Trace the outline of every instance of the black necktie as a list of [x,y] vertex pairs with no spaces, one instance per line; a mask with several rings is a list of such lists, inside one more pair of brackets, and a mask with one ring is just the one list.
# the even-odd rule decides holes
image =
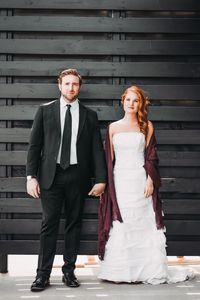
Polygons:
[[70,112],[71,105],[69,104],[66,105],[68,108],[65,115],[65,121],[63,133],[62,146],[61,153],[60,166],[64,169],[68,168],[70,164],[71,143],[71,137],[72,123],[71,110]]

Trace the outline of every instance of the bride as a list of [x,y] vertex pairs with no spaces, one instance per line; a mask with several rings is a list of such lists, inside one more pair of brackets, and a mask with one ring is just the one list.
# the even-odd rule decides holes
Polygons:
[[192,270],[179,269],[179,270],[174,269],[170,270],[167,265],[166,244],[162,214],[162,204],[159,195],[158,189],[161,184],[158,168],[158,159],[156,149],[156,143],[153,125],[148,119],[147,109],[148,101],[144,93],[139,87],[131,86],[121,96],[123,108],[125,113],[122,119],[110,124],[107,133],[105,148],[108,171],[108,183],[107,188],[100,202],[99,217],[99,256],[102,261],[98,278],[115,282],[140,282],[152,284],[169,283],[184,281],[194,276]]

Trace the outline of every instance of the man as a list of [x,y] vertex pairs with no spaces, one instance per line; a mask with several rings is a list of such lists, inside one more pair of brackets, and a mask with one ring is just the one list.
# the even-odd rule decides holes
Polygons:
[[[36,114],[33,124],[30,140],[27,159],[27,190],[28,194],[35,198],[41,197],[43,215],[40,238],[40,248],[36,278],[31,287],[31,291],[43,291],[49,284],[49,279],[56,250],[56,243],[62,206],[64,205],[65,221],[65,228],[64,235],[65,239],[63,256],[64,264],[62,268],[63,276],[63,282],[70,287],[78,287],[79,283],[74,274],[75,265],[80,239],[81,217],[84,203],[84,199],[87,194],[98,197],[103,193],[106,181],[106,170],[103,149],[98,124],[97,113],[91,110],[82,105],[77,98],[82,84],[82,79],[79,73],[74,69],[68,69],[61,72],[58,78],[58,86],[61,93],[60,99],[40,106]],[[92,169],[96,183],[90,191],[90,180]]]

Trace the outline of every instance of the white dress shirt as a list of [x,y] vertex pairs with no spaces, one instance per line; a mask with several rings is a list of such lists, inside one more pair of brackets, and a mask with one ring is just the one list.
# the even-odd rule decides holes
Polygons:
[[71,144],[70,163],[71,164],[77,164],[77,156],[76,145],[78,132],[79,122],[79,103],[77,98],[73,103],[68,103],[64,100],[63,96],[61,96],[60,101],[60,114],[61,134],[61,141],[57,159],[57,163],[59,164],[60,162],[62,145],[63,135],[64,128],[65,116],[67,109],[68,109],[67,104],[70,104],[71,106],[72,125]]

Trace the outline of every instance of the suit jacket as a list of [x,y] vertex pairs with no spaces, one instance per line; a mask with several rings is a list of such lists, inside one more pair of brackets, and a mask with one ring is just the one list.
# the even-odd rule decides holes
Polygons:
[[[27,166],[26,171],[27,175],[36,175],[41,188],[45,189],[49,189],[52,185],[56,170],[57,158],[61,140],[60,109],[60,100],[56,100],[49,103],[41,105],[36,113],[31,132],[27,158]],[[79,183],[83,189],[83,193],[87,193],[90,187],[90,178],[94,176],[96,183],[101,182],[106,182],[106,168],[103,148],[98,123],[97,114],[80,103],[79,104],[79,126],[77,138],[77,157],[78,165]]]

